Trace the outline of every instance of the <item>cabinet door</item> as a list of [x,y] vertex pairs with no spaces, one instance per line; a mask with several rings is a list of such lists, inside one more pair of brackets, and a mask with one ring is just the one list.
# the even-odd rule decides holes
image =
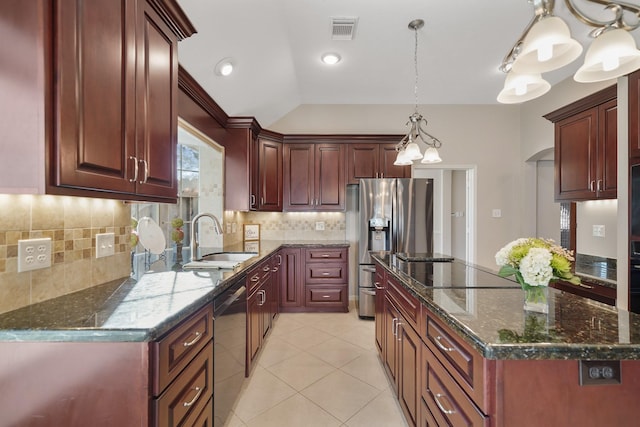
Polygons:
[[628,101],[629,115],[628,130],[629,158],[640,158],[640,70],[630,73],[628,79]]
[[411,178],[411,166],[397,166],[393,164],[397,156],[396,143],[389,144],[380,144],[379,151],[380,158],[379,163],[380,165],[379,170],[380,178]]
[[597,180],[596,187],[599,198],[617,198],[617,100],[612,100],[603,104],[598,107],[598,128],[599,132],[598,143],[597,164]]
[[250,372],[255,359],[259,352],[263,337],[261,304],[262,298],[261,294],[258,290],[248,297],[247,304],[247,350],[248,372]]
[[282,154],[282,143],[260,139],[258,151],[258,210],[263,211],[282,211],[283,203],[283,197],[282,193],[283,185]]
[[384,271],[381,267],[377,267],[375,276],[374,285],[376,289],[375,300],[375,333],[376,345],[381,355],[383,354],[384,342],[384,319],[385,287]]
[[168,198],[173,200],[177,199],[176,159],[177,143],[177,114],[178,72],[177,39],[170,29],[148,3],[140,2],[142,10],[138,14],[140,21],[138,25],[139,32],[137,54],[137,92],[136,101],[137,157],[139,165],[137,193]]
[[419,403],[421,399],[420,394],[420,352],[422,344],[419,336],[413,328],[401,317],[397,328],[398,350],[398,398],[406,419],[410,425],[417,425],[419,412],[420,408]]
[[136,61],[135,48],[135,3],[124,0],[97,0],[86,2],[54,2],[54,48],[53,68],[57,72],[54,99],[54,116],[53,155],[54,163],[51,179],[54,186],[74,188],[85,188],[132,193],[135,188],[133,169],[138,166],[135,160],[135,65]]
[[272,274],[271,272],[272,290],[270,300],[271,306],[271,310],[270,308],[272,318],[275,319],[275,318],[279,312],[280,292],[280,288],[282,279],[283,257],[280,251],[272,257]]
[[598,118],[597,108],[593,108],[558,122],[555,126],[555,167],[556,171],[555,188],[555,200],[586,200],[595,198],[596,181],[595,158],[597,139],[597,122]]
[[345,196],[344,159],[344,144],[317,144],[315,152],[315,209],[326,211],[328,210],[343,211],[345,208]]
[[281,250],[282,262],[281,270],[282,272],[280,286],[280,307],[284,309],[291,308],[302,307],[304,303],[304,297],[303,268],[301,250],[300,248],[288,248]]
[[396,336],[397,330],[397,323],[400,319],[400,315],[398,311],[387,297],[385,297],[384,310],[384,337],[383,362],[386,372],[394,384],[394,391],[397,395],[398,376],[397,378],[397,340]]
[[308,211],[314,209],[315,190],[314,173],[315,169],[314,144],[285,144],[284,149],[284,209],[290,211]]
[[347,184],[358,184],[360,179],[379,178],[379,155],[378,144],[348,144],[346,149],[347,155],[346,164],[347,172],[346,176]]

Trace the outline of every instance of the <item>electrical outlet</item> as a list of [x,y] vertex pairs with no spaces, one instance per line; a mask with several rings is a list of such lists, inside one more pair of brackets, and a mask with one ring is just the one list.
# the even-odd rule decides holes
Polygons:
[[603,225],[593,225],[592,228],[592,236],[595,237],[605,237],[605,226]]
[[492,212],[492,217],[495,218],[500,218],[502,216],[501,211],[501,209],[493,209]]
[[324,231],[325,229],[325,222],[323,221],[317,221],[315,224],[315,230],[320,231]]
[[22,272],[51,267],[51,238],[40,238],[38,239],[18,240],[18,272]]
[[237,222],[236,224],[235,222],[231,224],[231,227],[232,233],[236,233],[237,231]]
[[114,255],[115,251],[115,237],[114,233],[103,233],[99,234],[96,234],[96,258],[99,258]]

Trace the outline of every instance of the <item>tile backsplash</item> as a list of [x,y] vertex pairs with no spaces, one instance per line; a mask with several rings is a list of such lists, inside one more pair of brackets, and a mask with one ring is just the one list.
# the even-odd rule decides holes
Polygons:
[[[0,313],[8,311],[127,276],[130,272],[130,251],[131,213],[130,205],[114,200],[42,195],[0,195],[0,301]],[[18,239],[50,237],[52,241],[52,264],[50,268],[18,273],[17,266]],[[115,236],[115,255],[99,259],[95,259],[95,234],[113,232]]]

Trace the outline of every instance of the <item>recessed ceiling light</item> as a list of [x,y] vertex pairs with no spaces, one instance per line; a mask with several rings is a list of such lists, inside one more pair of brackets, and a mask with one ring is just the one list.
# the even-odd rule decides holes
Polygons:
[[234,67],[232,60],[229,58],[224,58],[217,63],[215,67],[215,72],[217,75],[225,77],[230,75],[233,71]]
[[339,54],[335,53],[325,53],[327,54],[323,54],[321,58],[322,62],[328,65],[334,65],[340,62],[341,58]]

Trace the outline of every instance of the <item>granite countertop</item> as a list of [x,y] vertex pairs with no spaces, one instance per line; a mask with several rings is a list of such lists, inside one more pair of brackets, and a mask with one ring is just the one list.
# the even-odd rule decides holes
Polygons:
[[[255,265],[281,247],[301,246],[316,247],[349,246],[348,242],[340,241],[313,242],[301,241],[260,241],[259,252],[256,256],[240,264],[235,269],[183,271],[180,266],[171,266],[161,261],[155,262],[138,280],[124,278],[5,313],[0,314],[0,341],[55,341],[59,342],[74,341],[151,341],[161,336],[181,321],[211,301],[239,280],[245,280],[247,271]],[[243,251],[243,244],[238,244],[211,251]]]
[[373,253],[372,257],[380,263],[435,315],[447,324],[486,358],[491,359],[576,359],[601,360],[640,359],[640,315],[548,287],[549,314],[528,312],[523,309],[524,293],[516,282],[498,276],[495,272],[457,260],[447,263],[402,263],[395,256],[384,253]]

